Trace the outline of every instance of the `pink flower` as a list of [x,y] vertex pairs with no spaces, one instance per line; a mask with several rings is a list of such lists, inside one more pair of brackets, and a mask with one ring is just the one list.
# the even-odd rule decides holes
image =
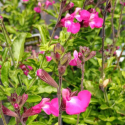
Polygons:
[[19,106],[16,102],[14,105],[14,108],[18,109],[19,107]]
[[41,11],[40,7],[34,7],[34,11],[36,11],[38,13],[42,12]]
[[0,65],[0,70],[2,67],[2,65]]
[[76,8],[74,13],[71,14],[71,16],[68,12],[67,14],[61,21],[61,25],[67,28],[67,32],[70,32],[74,34],[78,33],[80,29],[80,24],[78,23],[73,22],[75,17],[77,20],[77,21],[81,22],[82,20],[81,15],[78,14],[81,9],[82,8]]
[[43,54],[45,53],[45,51],[41,51],[38,53]]
[[4,19],[3,18],[0,14],[0,19]]
[[57,39],[59,39],[59,36],[56,35],[54,38]]
[[65,108],[67,114],[71,115],[78,114],[82,112],[85,112],[87,107],[88,107],[91,97],[91,93],[87,90],[80,91],[78,94],[78,96],[74,96],[76,93],[77,92],[73,93],[69,90],[71,89],[63,89],[62,91],[63,105]]
[[94,28],[98,28],[102,27],[103,21],[103,19],[98,17],[98,11],[97,13],[94,9],[91,14],[90,12],[86,10],[83,10],[81,11],[80,12],[81,17],[84,22],[84,27],[88,27],[89,26],[93,29]]
[[46,56],[47,62],[49,62],[53,59],[52,58],[51,56]]
[[30,66],[25,67],[27,66],[23,65],[25,64],[21,64],[19,67],[21,68],[26,76],[28,75],[29,71],[27,68],[28,67],[31,71],[32,70],[34,69]]
[[53,2],[48,1],[50,0],[45,0],[47,1],[45,2],[46,8],[45,6],[46,10],[49,6],[54,4],[56,2],[53,0]]
[[28,2],[30,0],[23,0],[23,2]]
[[69,64],[69,65],[73,66],[77,66],[80,62],[81,64],[81,59],[80,61],[79,56],[81,53],[79,51],[79,53],[75,50],[73,54],[74,58],[74,59],[71,60]]
[[49,115],[52,114],[55,116],[58,116],[59,115],[59,111],[58,108],[59,110],[58,103],[58,99],[56,98],[52,99],[51,103],[49,98],[43,98],[41,102],[38,104],[27,110],[22,116],[23,118],[38,114],[42,111],[40,110],[43,109],[45,113]]
[[121,3],[124,7],[125,6],[125,2],[124,2],[121,0],[120,1],[120,5]]
[[26,66],[31,70],[32,70],[34,69],[30,66]]
[[38,6],[41,7],[42,6],[41,2],[38,2]]

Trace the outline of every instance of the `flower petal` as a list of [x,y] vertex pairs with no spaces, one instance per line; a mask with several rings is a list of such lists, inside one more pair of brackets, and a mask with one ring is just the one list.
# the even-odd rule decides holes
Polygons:
[[78,114],[82,112],[83,108],[82,107],[82,103],[80,99],[76,96],[73,97],[72,96],[70,101],[66,101],[66,113],[70,115]]
[[70,93],[68,89],[63,89],[62,92],[62,98],[65,100],[69,101],[70,99]]
[[82,101],[82,106],[84,112],[85,110],[88,106],[90,102],[91,97],[91,93],[87,90],[82,90],[84,91],[80,91],[78,94],[78,98]]
[[58,117],[59,113],[59,107],[58,102],[58,98],[55,98],[51,100],[50,106],[51,112],[54,116]]
[[50,115],[51,114],[50,103],[48,102],[46,102],[42,108],[46,114]]
[[74,59],[70,61],[69,65],[73,66],[77,66],[77,63],[75,59]]
[[80,24],[78,23],[72,23],[71,29],[71,33],[75,34],[79,32],[80,28]]
[[80,14],[82,19],[87,21],[88,20],[89,21],[90,16],[90,12],[86,11],[88,10],[83,10],[79,12],[81,13]]

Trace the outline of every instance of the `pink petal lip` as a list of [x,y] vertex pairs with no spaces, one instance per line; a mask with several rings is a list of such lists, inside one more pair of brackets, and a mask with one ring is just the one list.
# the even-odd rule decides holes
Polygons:
[[70,115],[78,114],[82,112],[83,108],[82,109],[82,104],[81,100],[78,100],[80,99],[76,96],[72,96],[74,97],[71,97],[70,101],[66,101],[66,113]]
[[54,116],[58,117],[59,113],[59,107],[58,102],[58,98],[55,98],[51,100],[50,106],[51,112]]
[[87,108],[90,102],[91,97],[91,93],[87,90],[82,90],[84,91],[80,91],[78,94],[78,98],[81,100],[82,104],[83,111]]

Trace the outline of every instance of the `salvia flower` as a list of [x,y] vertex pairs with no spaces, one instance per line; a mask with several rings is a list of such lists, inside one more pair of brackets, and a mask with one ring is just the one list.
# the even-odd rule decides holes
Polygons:
[[81,19],[82,17],[84,27],[88,27],[89,25],[92,29],[96,28],[98,28],[102,27],[103,21],[102,17],[101,19],[100,17],[99,19],[98,12],[96,12],[93,8],[92,10],[94,11],[90,11],[90,12],[86,10],[84,10],[80,11]]
[[59,39],[59,36],[56,35],[54,38],[55,39]]
[[82,112],[85,112],[87,107],[89,106],[90,101],[91,97],[91,93],[87,90],[80,91],[77,96],[75,96],[77,92],[70,92],[72,91],[68,88],[69,89],[63,89],[62,92],[62,101],[61,108],[62,106],[64,111],[65,110],[67,114],[71,115],[78,114]]
[[0,14],[0,19],[4,19],[3,18]]
[[59,99],[55,98],[50,101],[50,99],[48,98],[43,98],[41,102],[38,104],[34,106],[27,110],[25,111],[27,112],[23,113],[22,117],[24,118],[34,115],[38,114],[42,111],[40,110],[43,109],[45,113],[49,115],[52,114],[57,117],[58,117],[59,113],[58,100]]
[[122,1],[124,0],[120,0],[120,5],[121,3],[124,7],[125,6],[125,2]]
[[27,66],[27,67],[23,64],[22,63],[19,67],[23,70],[24,74],[27,76],[29,72],[29,70],[33,70],[34,69],[30,66]]
[[40,13],[41,12],[41,8],[39,7],[34,7],[34,11],[37,13]]
[[51,2],[48,0],[46,0],[45,4],[46,6],[45,7],[46,9],[50,6],[54,4],[56,2],[54,0]]
[[[51,56],[46,56],[46,61],[49,62],[53,59],[52,58]],[[39,54],[45,54],[45,51],[40,51]]]
[[75,50],[73,54],[74,57],[75,58],[70,61],[69,65],[74,66],[78,66],[81,62],[80,58],[79,60],[79,55],[81,55],[80,51],[79,53]]
[[21,0],[24,2],[28,2],[30,0]]

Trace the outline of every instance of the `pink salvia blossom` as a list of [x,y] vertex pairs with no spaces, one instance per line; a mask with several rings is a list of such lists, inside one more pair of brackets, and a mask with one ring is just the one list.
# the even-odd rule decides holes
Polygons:
[[53,2],[51,2],[48,0],[46,0],[45,5],[47,6],[44,8],[48,9],[47,8],[55,3],[55,1],[53,0]]
[[28,2],[30,0],[23,0],[23,2]]
[[46,56],[47,62],[49,62],[53,59],[52,58],[51,56]]
[[51,103],[49,98],[43,98],[41,102],[38,104],[27,110],[22,116],[23,118],[38,114],[42,111],[40,110],[43,109],[45,113],[49,115],[52,114],[55,116],[58,116],[59,114],[58,99],[56,98],[52,99]]
[[41,7],[42,6],[41,2],[38,2],[38,6]]
[[38,53],[43,54],[45,53],[45,51],[41,51]]
[[0,14],[0,19],[4,19],[3,18]]
[[78,96],[74,96],[74,94],[73,94],[68,90],[70,89],[63,89],[62,92],[63,103],[65,106],[66,113],[70,115],[78,114],[87,110],[85,109],[88,107],[91,97],[91,93],[87,90],[80,91],[78,94]]
[[[98,17],[98,12],[94,11],[96,10],[90,11],[90,12],[86,10],[84,10],[80,11],[80,13],[81,17],[84,22],[84,27],[88,27],[89,25],[92,29],[97,28],[98,28],[102,27],[103,21],[103,19]],[[92,12],[92,13],[91,14],[91,12]]]
[[34,69],[30,66],[26,66],[31,70],[32,70]]
[[59,36],[56,35],[54,38],[57,39],[59,39]]
[[121,3],[124,7],[125,6],[125,2],[124,2],[121,0],[120,1],[120,5]]
[[41,11],[40,7],[34,7],[34,10],[36,13],[40,13]]
[[14,105],[14,109],[15,107],[16,109],[20,107],[19,106],[16,102]]
[[79,56],[81,53],[79,51],[79,53],[75,50],[73,54],[74,58],[74,59],[71,60],[69,64],[69,65],[73,66],[77,66],[80,62],[81,64],[81,59],[80,61]]

